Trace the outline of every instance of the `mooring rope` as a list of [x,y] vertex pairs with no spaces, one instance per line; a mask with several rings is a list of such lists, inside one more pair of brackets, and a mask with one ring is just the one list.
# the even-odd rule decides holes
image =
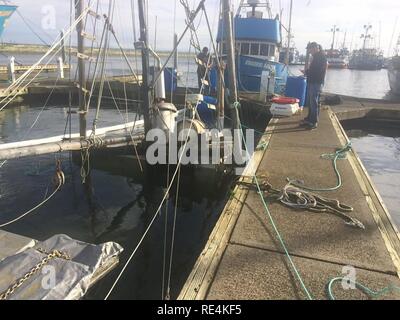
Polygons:
[[347,225],[359,228],[365,230],[364,224],[357,219],[348,215],[348,213],[355,211],[351,206],[346,205],[335,199],[330,199],[302,189],[294,185],[295,181],[289,181],[282,190],[273,189],[267,182],[262,185],[266,187],[265,191],[269,196],[269,198],[273,199],[292,209],[299,210],[306,210],[314,212],[327,212],[332,213],[344,220]]
[[[302,289],[309,300],[313,300],[313,296],[308,289],[290,254],[288,249],[275,221],[269,209],[268,205],[266,201],[258,179],[255,173],[252,178],[256,185],[258,194],[264,207],[265,213],[266,213],[273,228],[277,237],[294,272],[299,282]],[[239,120],[240,131],[243,142],[247,154],[250,158],[250,154],[247,146],[242,127],[241,121]],[[240,103],[237,101],[232,105],[236,109],[240,107]]]
[[293,181],[292,185],[293,185],[300,188],[304,190],[319,192],[324,192],[335,191],[339,189],[342,185],[342,178],[337,166],[337,160],[342,159],[345,157],[346,153],[351,151],[352,150],[352,146],[351,142],[348,142],[345,146],[339,149],[337,149],[334,153],[330,154],[325,154],[321,155],[321,158],[328,159],[332,159],[332,163],[337,180],[337,184],[336,185],[332,187],[322,188],[309,187],[305,186],[303,181],[287,178],[292,181]]
[[[378,298],[395,291],[400,293],[400,287],[399,287],[392,285],[384,288],[378,291],[375,291],[362,284],[357,282],[353,282],[354,287],[368,296],[372,298]],[[336,282],[349,281],[343,277],[338,277],[330,280],[327,286],[327,290],[328,296],[330,300],[336,300],[336,298],[333,293],[333,284]]]

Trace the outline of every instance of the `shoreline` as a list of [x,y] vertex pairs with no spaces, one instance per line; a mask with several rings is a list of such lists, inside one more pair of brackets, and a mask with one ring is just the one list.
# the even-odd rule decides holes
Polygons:
[[[45,54],[50,47],[45,45],[23,44],[15,44],[5,43],[0,45],[0,52],[5,54],[10,53],[35,54]],[[119,48],[110,48],[108,51],[109,55],[114,56],[122,56],[121,52]],[[140,56],[140,52],[137,50],[123,48],[127,55],[133,55]],[[170,51],[163,50],[156,52],[162,57],[167,57],[170,53]],[[185,52],[178,52],[179,57],[191,57],[195,54]],[[73,53],[77,53],[77,48],[73,45],[71,52]],[[97,53],[99,50],[99,48],[94,48],[92,53]],[[68,55],[69,49],[68,45],[64,48]],[[90,53],[90,49],[86,49],[86,53]]]

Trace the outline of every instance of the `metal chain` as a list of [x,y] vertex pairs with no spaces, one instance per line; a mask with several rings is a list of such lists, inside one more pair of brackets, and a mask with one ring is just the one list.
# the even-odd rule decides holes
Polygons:
[[26,281],[39,271],[45,265],[51,260],[57,258],[61,258],[67,260],[71,260],[70,256],[68,254],[58,250],[54,250],[50,252],[46,252],[46,251],[40,248],[36,250],[44,254],[48,255],[44,258],[34,267],[22,277],[19,279],[5,291],[4,292],[0,294],[0,300],[6,300],[9,296],[15,292],[15,290],[22,286]]

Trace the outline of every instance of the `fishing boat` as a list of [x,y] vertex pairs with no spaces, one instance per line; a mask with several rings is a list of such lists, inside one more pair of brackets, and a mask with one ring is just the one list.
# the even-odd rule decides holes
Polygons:
[[400,95],[400,56],[398,55],[391,58],[388,64],[388,74],[389,82],[392,93],[397,94],[395,95]]
[[2,5],[1,3],[0,6],[0,36],[2,35],[9,19],[17,9],[17,7],[18,6],[5,4],[4,0]]
[[393,94],[398,95],[400,96],[400,35],[397,42],[396,50],[395,48],[395,54],[392,58],[388,59],[386,59],[386,66],[388,71],[388,75],[390,87]]
[[351,57],[349,64],[349,69],[364,70],[382,70],[384,62],[383,55],[376,49],[362,49],[354,51]]
[[348,68],[349,63],[348,52],[346,49],[337,50],[337,49],[326,50],[325,53],[327,57],[328,63],[328,67],[332,69],[344,69]]
[[365,33],[360,36],[363,40],[363,45],[362,49],[357,50],[353,51],[352,55],[349,62],[349,69],[366,70],[382,70],[384,63],[384,59],[383,55],[381,51],[375,48],[369,48],[368,45],[372,37],[369,33],[369,30],[373,27],[370,25],[364,25]]
[[[239,93],[250,93],[261,94],[260,98],[273,93],[283,94],[288,74],[288,69],[286,65],[279,62],[279,58],[282,47],[281,24],[279,16],[273,17],[269,1],[249,0],[247,2],[241,1],[234,19],[234,37],[236,53],[237,77],[238,87]],[[225,41],[223,37],[223,24],[220,24],[218,32],[217,41],[222,50],[223,56],[227,53]]]

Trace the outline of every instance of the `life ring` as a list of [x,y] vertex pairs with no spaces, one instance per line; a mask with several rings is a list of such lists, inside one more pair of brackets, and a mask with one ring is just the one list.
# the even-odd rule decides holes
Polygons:
[[290,104],[299,103],[300,101],[299,99],[290,97],[275,97],[271,99],[271,102],[278,104]]

